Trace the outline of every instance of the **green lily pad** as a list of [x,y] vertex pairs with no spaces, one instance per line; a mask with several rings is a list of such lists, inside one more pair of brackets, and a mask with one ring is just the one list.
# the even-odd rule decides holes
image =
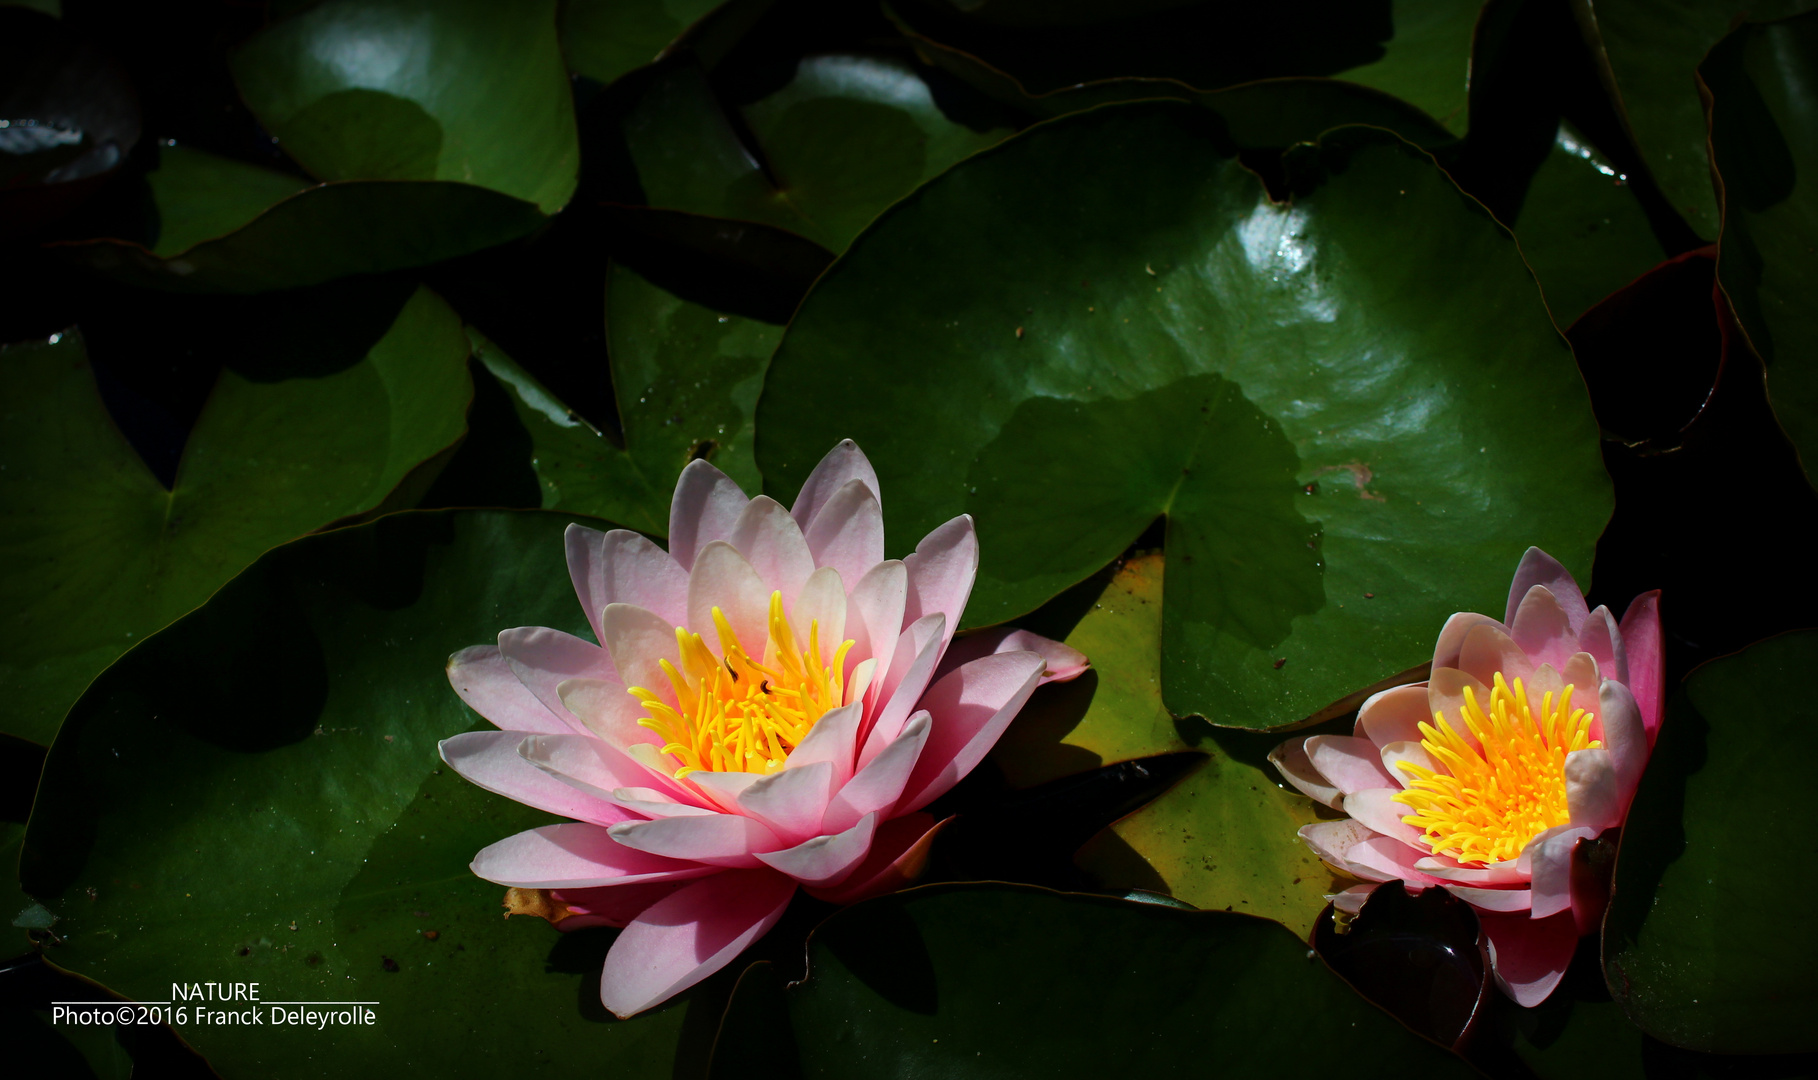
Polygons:
[[774,356],[758,411],[758,464],[776,494],[793,494],[827,444],[854,437],[878,469],[892,554],[958,513],[974,514],[984,555],[966,623],[985,626],[1026,612],[1105,565],[1163,514],[1170,574],[1163,614],[1161,685],[1167,709],[1229,727],[1274,728],[1344,713],[1366,689],[1423,664],[1441,623],[1456,610],[1499,610],[1522,549],[1537,543],[1583,574],[1612,502],[1584,385],[1510,236],[1421,153],[1386,131],[1347,127],[1287,155],[1293,202],[1274,204],[1204,109],[1154,101],[1102,108],[1040,125],[931,182],[880,219],[810,292]]
[[1471,0],[1394,0],[1393,7],[1393,37],[1385,43],[1382,59],[1340,72],[1337,77],[1387,92],[1425,111],[1456,135],[1463,135],[1468,125],[1467,97],[1473,41],[1480,5]]
[[524,236],[547,220],[535,204],[472,184],[427,180],[359,180],[319,184],[186,146],[161,147],[160,165],[146,176],[159,226],[154,237],[102,238],[57,244],[58,249],[102,271],[135,284],[174,291],[246,293],[303,287],[350,275],[420,267]]
[[536,205],[547,215],[565,206],[577,183],[578,149],[571,96],[556,33],[556,0],[503,4],[471,0],[327,0],[273,25],[231,54],[231,67],[249,108],[293,157],[321,179],[435,179],[477,185]]
[[[462,433],[471,387],[459,319],[433,293],[374,289],[364,312],[307,313],[323,334],[301,334],[307,355],[257,357],[223,372],[190,435],[173,491],[162,487],[114,425],[97,394],[81,336],[73,332],[0,350],[0,375],[8,389],[0,430],[0,548],[6,572],[0,576],[0,731],[48,743],[70,705],[95,676],[136,643],[196,606],[268,548],[346,517],[409,502],[422,492]],[[374,335],[354,343],[334,338],[358,333],[363,319]]]
[[[810,939],[807,981],[782,990],[758,968],[744,979],[729,1010],[724,1031],[762,1030],[769,1039],[722,1038],[714,1057],[714,1076],[983,1076],[1202,1075],[1262,1076],[1297,1072],[1299,1063],[1348,1062],[1360,1076],[1471,1076],[1473,1071],[1446,1050],[1415,1035],[1350,989],[1292,934],[1264,920],[998,884],[925,887],[859,904],[833,916]],[[800,1062],[780,1062],[791,1033]],[[786,1020],[783,1032],[745,1017]]]
[[1818,16],[1818,11],[1781,22],[1742,26],[1713,51],[1700,72],[1711,93],[1712,142],[1723,184],[1724,218],[1718,274],[1753,347],[1766,363],[1769,394],[1777,416],[1800,454],[1809,477],[1818,469],[1818,322],[1810,303],[1818,266],[1818,135],[1813,129],[1818,102],[1813,95],[1814,78],[1818,78]]
[[568,408],[492,342],[470,327],[475,356],[492,380],[476,396],[474,431],[427,498],[429,505],[538,506],[608,518],[656,537],[666,535],[674,478],[691,460],[706,458],[750,492],[762,489],[751,450],[753,417],[766,363],[782,328],[686,302],[615,263],[608,277],[608,344],[625,446],[619,447]]
[[571,0],[561,8],[561,40],[570,71],[606,84],[649,62],[694,23],[715,8],[721,0]]
[[1563,329],[1604,298],[1667,258],[1640,205],[1615,167],[1568,124],[1561,124],[1552,150],[1533,177],[1513,227],[1523,253],[1538,278],[1557,325]]
[[223,1077],[340,1077],[354,1059],[366,1073],[485,1077],[515,1071],[669,1075],[681,1033],[706,1025],[705,1047],[720,1015],[696,1016],[688,998],[622,1023],[598,1005],[599,966],[612,931],[559,934],[538,918],[501,919],[502,888],[473,877],[466,865],[481,846],[554,819],[462,781],[438,761],[438,740],[484,725],[447,686],[445,657],[510,625],[541,624],[587,634],[563,561],[562,531],[574,516],[533,511],[458,511],[393,515],[367,525],[306,538],[267,554],[210,600],[105,672],[74,710],[47,764],[22,863],[24,888],[62,917],[56,964],[138,1000],[168,1001],[173,981],[258,982],[264,1002],[375,1001],[371,1026],[329,1028],[176,1026]]
[[1630,132],[1666,198],[1700,237],[1715,239],[1721,222],[1711,184],[1705,120],[1696,83],[1696,71],[1708,51],[1742,18],[1767,21],[1812,8],[1811,0],[1603,0],[1596,4],[1572,5]]
[[812,55],[802,59],[791,82],[769,96],[742,109],[742,118],[765,155],[763,165],[747,150],[715,96],[704,70],[692,63],[676,66],[654,79],[624,120],[625,135],[648,204],[723,218],[750,220],[786,228],[838,252],[882,209],[957,161],[1009,135],[1002,127],[978,132],[947,119],[936,105],[929,87],[910,66],[895,59],[857,55]]
[[[1671,702],[1626,822],[1604,934],[1604,963],[1611,994],[1640,1028],[1669,1043],[1699,1051],[1749,1054],[1818,1052],[1818,1036],[1808,1021],[1818,997],[1810,976],[1811,952],[1784,939],[1806,914],[1805,899],[1818,885],[1812,862],[1793,854],[1808,849],[1804,765],[1814,744],[1804,685],[1818,657],[1818,631],[1797,631],[1764,641],[1697,669]],[[1760,877],[1763,852],[1785,853],[1770,884]]]
[[1075,861],[1108,889],[1142,889],[1167,894],[1202,909],[1227,909],[1274,919],[1306,937],[1333,890],[1331,875],[1296,836],[1298,828],[1319,819],[1313,802],[1282,787],[1265,758],[1279,737],[1213,730],[1199,720],[1177,721],[1163,705],[1159,680],[1162,632],[1163,554],[1139,551],[1118,565],[1065,641],[1091,658],[1093,670],[1076,682],[1048,687],[1032,698],[993,749],[992,759],[1012,785],[1021,789],[1103,765],[1177,751],[1202,750],[1213,756],[1157,799],[1086,843]]

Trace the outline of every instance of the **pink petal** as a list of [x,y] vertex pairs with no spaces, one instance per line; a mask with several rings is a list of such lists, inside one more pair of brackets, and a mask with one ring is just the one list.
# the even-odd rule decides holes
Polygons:
[[829,762],[819,762],[765,776],[745,789],[737,799],[740,810],[768,825],[786,843],[793,844],[821,833],[821,820],[832,794],[833,765]]
[[899,800],[927,743],[933,725],[931,716],[925,711],[912,716],[899,735],[838,790],[827,806],[821,824],[821,831],[825,833],[839,832],[849,828],[863,815],[876,811],[888,816]]
[[1508,626],[1485,615],[1472,612],[1459,612],[1448,618],[1441,631],[1436,643],[1431,670],[1460,667],[1459,658],[1466,636],[1479,626],[1488,625],[1507,632]]
[[780,851],[760,854],[758,858],[767,865],[788,875],[803,885],[824,888],[836,887],[856,870],[869,852],[879,816],[875,812],[867,814],[851,828],[837,834],[815,836],[794,847]]
[[1478,908],[1480,912],[1508,913],[1513,912],[1528,913],[1532,900],[1532,890],[1527,888],[1511,889],[1501,889],[1483,888],[1446,883],[1445,888],[1454,895]]
[[1650,749],[1638,704],[1628,687],[1614,680],[1605,680],[1599,689],[1599,717],[1602,727],[1601,739],[1612,760],[1614,771],[1619,814],[1626,816],[1627,809],[1649,759]]
[[628,848],[613,841],[611,830],[588,823],[550,825],[517,834],[481,849],[470,866],[475,875],[495,883],[517,888],[574,888],[695,877],[714,872],[709,868]]
[[1469,886],[1496,887],[1523,886],[1529,884],[1529,874],[1509,862],[1481,867],[1466,867],[1445,856],[1428,856],[1416,860],[1414,864],[1417,869],[1441,881]]
[[1493,971],[1498,984],[1507,995],[1523,1007],[1534,1007],[1544,1001],[1558,985],[1576,950],[1578,937],[1571,915],[1563,913],[1544,919],[1532,919],[1527,914],[1503,915],[1480,912],[1479,918],[1487,943]]
[[1335,910],[1352,915],[1358,914],[1368,898],[1377,888],[1379,883],[1368,883],[1352,886],[1338,893],[1325,896],[1326,900],[1333,905]]
[[971,515],[961,515],[936,528],[918,544],[915,552],[903,560],[909,576],[904,619],[906,624],[937,612],[945,615],[948,637],[957,629],[976,576],[979,559],[979,547]]
[[1268,758],[1285,780],[1297,790],[1316,801],[1335,809],[1342,806],[1342,793],[1328,782],[1313,766],[1305,750],[1306,736],[1290,737],[1269,753]]
[[687,802],[678,801],[668,793],[645,787],[621,787],[611,792],[615,803],[647,819],[710,815],[719,812]]
[[682,470],[673,498],[669,524],[669,551],[675,562],[685,571],[691,571],[697,555],[708,543],[728,537],[749,500],[734,482],[704,460],[694,460]]
[[569,679],[557,685],[557,693],[564,705],[594,736],[622,750],[637,744],[662,745],[663,740],[653,731],[639,722],[649,716],[641,702],[630,694],[625,686],[615,681],[584,679]]
[[568,908],[572,914],[556,923],[557,929],[565,932],[590,926],[608,926],[622,928],[652,904],[687,886],[692,879],[674,881],[656,882],[551,891],[550,898]]
[[1658,609],[1659,591],[1655,590],[1636,597],[1622,619],[1621,630],[1629,667],[1629,677],[1625,682],[1633,692],[1652,749],[1660,724],[1664,690],[1663,642]]
[[1534,585],[1522,600],[1510,627],[1509,635],[1516,645],[1536,664],[1551,664],[1556,668],[1563,667],[1566,659],[1578,650],[1578,636],[1565,609],[1552,592],[1543,585]]
[[602,621],[604,607],[611,603],[628,603],[650,610],[673,625],[679,625],[686,614],[687,574],[668,553],[638,533],[620,529],[604,532],[571,523],[565,533],[567,561],[573,585],[597,640],[604,641]]
[[1372,836],[1352,845],[1345,855],[1348,865],[1360,867],[1373,872],[1364,876],[1386,880],[1400,880],[1413,884],[1443,884],[1443,880],[1416,868],[1418,853],[1404,844],[1384,836]]
[[1381,836],[1358,821],[1349,818],[1341,820],[1312,822],[1298,830],[1297,836],[1326,864],[1352,876],[1373,880],[1390,880],[1399,875],[1384,876],[1378,872],[1350,862],[1347,856],[1352,847]]
[[[1494,626],[1480,625],[1469,632],[1461,649],[1459,669],[1478,680],[1487,687],[1494,687],[1494,675],[1500,672],[1510,684],[1517,678],[1525,680],[1531,678],[1536,665],[1510,636]],[[1478,698],[1480,705],[1488,708],[1488,696]]]
[[732,868],[749,868],[761,865],[755,857],[756,852],[777,850],[787,845],[774,831],[755,819],[737,814],[716,814],[702,817],[677,817],[641,822],[629,822],[611,827],[612,838],[624,846],[666,857]]
[[1431,852],[1418,829],[1405,823],[1402,818],[1413,813],[1410,808],[1393,800],[1400,788],[1381,787],[1348,794],[1344,797],[1343,810],[1350,816],[1374,831],[1397,840],[1415,849],[1422,855]]
[[723,772],[698,771],[689,774],[683,783],[691,784],[700,790],[708,802],[719,806],[728,813],[738,813],[738,797],[750,786],[763,778],[762,774],[741,771]]
[[1578,636],[1580,649],[1592,656],[1605,674],[1624,682],[1628,682],[1626,651],[1619,626],[1607,607],[1601,605],[1590,613]]
[[1490,688],[1475,677],[1457,669],[1444,668],[1433,670],[1427,689],[1429,712],[1441,714],[1453,730],[1471,746],[1479,746],[1478,741],[1463,720],[1467,689],[1471,690],[1480,708],[1488,708],[1491,698]]
[[1040,683],[1071,681],[1084,673],[1090,666],[1088,658],[1082,653],[1062,643],[1025,630],[1009,627],[999,627],[953,637],[936,671],[936,679],[972,660],[999,652],[1022,651],[1034,652],[1043,657],[1046,667]]
[[785,771],[824,762],[831,766],[831,786],[836,790],[850,779],[855,768],[857,731],[862,718],[862,706],[858,701],[827,712],[816,722],[802,742],[787,756]]
[[517,749],[526,736],[523,732],[484,731],[461,734],[440,742],[440,756],[455,772],[484,789],[547,812],[604,826],[631,819],[634,815],[606,800],[583,792],[555,778],[524,760]]
[[905,811],[917,810],[951,788],[984,758],[1034,690],[1045,667],[1044,659],[1035,653],[1017,652],[990,655],[960,667],[930,687],[919,703],[933,717],[930,734],[898,806]]
[[1429,703],[1428,684],[1420,683],[1388,689],[1371,696],[1360,707],[1353,735],[1368,738],[1380,748],[1395,743],[1421,740],[1419,724],[1432,722],[1433,711]]
[[862,766],[896,738],[911,712],[915,710],[937,667],[945,640],[945,616],[937,613],[919,619],[904,630],[897,642],[888,674],[874,698],[873,716],[869,730],[860,731],[864,741],[859,760]]
[[673,703],[674,691],[659,662],[665,660],[679,666],[680,658],[674,626],[653,612],[630,604],[613,603],[605,608],[603,616],[603,643],[618,673],[616,680],[628,687],[637,687],[654,692]]
[[766,599],[770,591],[781,591],[786,602],[793,602],[815,567],[800,527],[785,509],[773,499],[760,495],[752,499],[738,518],[727,540],[750,564],[766,587]]
[[1565,765],[1566,792],[1571,824],[1588,827],[1597,832],[1620,824],[1623,810],[1614,761],[1610,753],[1602,749],[1587,749],[1568,753]]
[[837,489],[804,532],[816,566],[830,566],[839,571],[843,580],[857,582],[873,567],[884,560],[884,532],[879,499],[863,481],[854,479]]
[[748,561],[727,542],[713,541],[700,550],[690,574],[688,601],[688,628],[701,636],[715,653],[723,651],[711,611],[719,607],[746,653],[758,658],[763,657],[768,639],[768,617],[771,592]]
[[1531,547],[1525,552],[1512,581],[1504,621],[1513,625],[1520,604],[1534,585],[1545,585],[1565,612],[1571,633],[1575,636],[1588,614],[1582,591],[1562,565],[1537,547]]
[[756,871],[718,873],[647,907],[620,933],[607,954],[601,978],[601,1003],[623,1019],[663,1002],[724,967],[773,926],[782,915],[797,888],[794,880],[766,868]]
[[603,741],[589,736],[568,734],[531,736],[521,740],[516,750],[524,761],[561,782],[599,798],[617,801],[613,793],[621,788],[652,787],[682,801],[692,802],[687,791],[670,778],[654,772]]
[[851,588],[848,597],[847,633],[855,642],[848,655],[848,665],[853,668],[867,659],[876,659],[879,665],[873,676],[874,682],[885,675],[898,637],[904,627],[903,616],[907,593],[907,572],[902,560],[887,560],[875,566]]
[[805,482],[791,509],[794,520],[805,533],[821,510],[843,486],[852,481],[858,481],[870,490],[874,499],[881,505],[881,488],[874,470],[866,457],[851,439],[840,442],[818,463]]
[[806,651],[811,639],[818,639],[822,663],[830,663],[847,634],[848,601],[839,573],[831,567],[821,567],[813,571],[794,602],[791,611],[792,628],[802,651]]
[[571,725],[571,731],[584,729],[561,702],[557,686],[565,680],[575,678],[617,679],[618,675],[608,654],[599,647],[567,633],[543,627],[519,627],[502,631],[499,636],[499,651],[515,675],[548,710]]
[[867,856],[841,885],[827,889],[813,888],[807,890],[816,898],[835,904],[845,905],[905,887],[921,876],[934,840],[940,829],[954,819],[950,817],[937,823],[930,814],[916,813],[885,822],[879,827]]
[[1378,748],[1368,739],[1327,735],[1307,738],[1305,749],[1313,767],[1323,776],[1346,795],[1369,788],[1396,787],[1405,786],[1399,778],[1384,769]]
[[1439,764],[1419,741],[1391,742],[1380,749],[1380,760],[1383,768],[1404,791],[1410,784],[1414,775],[1407,770],[1399,767],[1400,763],[1405,762],[1433,771],[1441,771]]
[[472,709],[501,729],[524,732],[565,733],[574,730],[568,722],[554,714],[521,682],[495,646],[473,646],[454,653],[447,662],[446,671],[451,686]]
[[1532,886],[1531,918],[1540,919],[1570,909],[1572,904],[1570,882],[1573,851],[1581,839],[1596,836],[1596,830],[1567,824],[1546,830],[1532,838],[1522,851],[1520,862],[1526,863]]

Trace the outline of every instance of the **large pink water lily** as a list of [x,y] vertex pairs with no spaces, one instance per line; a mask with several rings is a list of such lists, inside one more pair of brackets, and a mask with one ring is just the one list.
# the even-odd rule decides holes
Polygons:
[[[1589,611],[1582,592],[1565,568],[1537,548],[1529,548],[1515,573],[1503,622],[1474,612],[1452,615],[1438,636],[1429,682],[1380,692],[1362,704],[1353,735],[1290,738],[1270,756],[1285,778],[1305,794],[1349,816],[1302,827],[1299,836],[1331,867],[1370,884],[1400,879],[1411,890],[1442,887],[1477,908],[1498,986],[1524,1007],[1539,1004],[1556,988],[1582,935],[1594,928],[1608,899],[1599,875],[1573,867],[1577,845],[1623,823],[1660,723],[1663,670],[1657,591],[1636,597],[1619,623],[1604,606]],[[1365,883],[1333,898],[1339,908],[1355,913],[1374,885]]]
[[607,1008],[625,1017],[660,1003],[724,966],[775,924],[797,889],[843,904],[898,887],[914,875],[937,822],[923,809],[979,763],[1039,683],[1079,676],[1087,660],[1062,644],[1016,630],[952,637],[974,581],[979,552],[972,519],[962,515],[933,530],[904,560],[885,560],[879,484],[867,458],[848,440],[822,459],[790,509],[765,496],[751,498],[704,460],[684,469],[673,497],[668,552],[636,533],[569,526],[565,548],[573,585],[599,644],[542,626],[504,630],[495,645],[465,649],[449,659],[449,681],[467,703],[502,730],[466,733],[441,743],[443,760],[480,787],[575,820],[518,834],[481,850],[471,867],[482,878],[536,894],[538,909],[559,914],[558,926],[623,925],[605,961],[600,995]]

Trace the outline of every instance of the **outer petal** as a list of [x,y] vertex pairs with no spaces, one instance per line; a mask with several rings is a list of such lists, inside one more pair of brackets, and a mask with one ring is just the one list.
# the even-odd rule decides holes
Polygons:
[[915,552],[904,560],[908,573],[908,592],[904,615],[905,624],[939,611],[945,615],[949,638],[957,628],[975,579],[979,560],[979,547],[971,515],[961,515],[936,528],[919,542]]
[[1654,743],[1660,723],[1664,692],[1663,642],[1658,609],[1659,591],[1655,590],[1638,596],[1631,604],[1621,622],[1622,637],[1629,666],[1629,678],[1625,681],[1633,693],[1648,736],[1650,750]]
[[633,819],[635,815],[609,801],[566,784],[524,760],[517,749],[526,737],[523,732],[482,731],[460,734],[439,743],[441,758],[462,777],[485,789],[537,809],[603,826]]
[[1599,694],[1599,716],[1602,726],[1602,740],[1614,766],[1619,812],[1624,817],[1651,754],[1647,735],[1636,700],[1627,686],[1614,680],[1603,680]]
[[1417,868],[1419,852],[1398,841],[1382,836],[1372,836],[1352,845],[1345,854],[1346,864],[1359,866],[1375,872],[1367,876],[1384,880],[1401,880],[1410,884],[1436,885],[1445,883],[1442,879]]
[[1431,670],[1459,667],[1459,657],[1465,639],[1472,630],[1481,625],[1490,625],[1506,633],[1509,629],[1506,625],[1487,616],[1472,612],[1459,612],[1451,616],[1444,625],[1437,640]]
[[603,532],[571,523],[565,533],[567,561],[573,585],[598,641],[604,641],[602,614],[607,603],[630,603],[651,611],[674,625],[680,625],[686,613],[687,572],[664,550],[636,532],[621,529]]
[[1562,565],[1537,547],[1531,547],[1525,552],[1512,581],[1504,621],[1513,625],[1520,604],[1534,585],[1544,585],[1558,601],[1567,618],[1570,631],[1576,636],[1588,613],[1582,590]]
[[746,652],[755,657],[762,657],[768,637],[768,617],[771,592],[751,564],[727,542],[715,541],[704,546],[698,553],[690,574],[687,627],[700,635],[716,653],[722,650],[711,611],[719,607]]
[[900,735],[857,772],[852,779],[840,788],[828,805],[821,823],[821,831],[826,833],[840,832],[850,827],[863,815],[876,811],[888,816],[899,801],[924,750],[932,727],[932,718],[925,710],[910,718]]
[[1497,914],[1479,911],[1479,920],[1488,941],[1490,959],[1497,983],[1508,996],[1524,1007],[1533,1007],[1545,1000],[1558,985],[1576,950],[1578,935],[1570,912],[1565,912],[1543,919],[1534,919],[1525,914]]
[[832,794],[833,765],[829,762],[820,762],[768,775],[750,785],[738,797],[739,810],[767,825],[786,843],[798,843],[821,832],[821,820]]
[[729,536],[737,520],[749,501],[737,484],[704,460],[695,460],[682,470],[672,501],[668,538],[671,555],[684,571],[691,571],[698,552],[709,543]]
[[1082,653],[1062,643],[1025,630],[1009,627],[997,627],[953,638],[935,673],[936,679],[972,660],[1000,652],[1023,651],[1033,652],[1043,657],[1046,667],[1040,683],[1069,681],[1084,673],[1090,665],[1088,658]]
[[1509,889],[1496,889],[1457,885],[1448,883],[1444,887],[1455,896],[1470,903],[1481,912],[1499,912],[1503,913],[1518,912],[1526,913],[1530,910],[1532,899],[1532,890],[1527,888]]
[[919,878],[923,871],[934,840],[940,829],[954,819],[948,818],[936,823],[930,814],[915,813],[883,823],[878,829],[868,855],[841,885],[827,889],[811,888],[809,893],[819,899],[843,905],[902,888]]
[[1588,827],[1597,832],[1620,824],[1623,810],[1614,761],[1610,753],[1602,748],[1574,751],[1566,756],[1565,769],[1567,802],[1572,825]]
[[1032,693],[1046,665],[1038,654],[1018,652],[995,654],[967,664],[933,685],[922,697],[921,704],[933,717],[930,735],[898,805],[905,812],[919,809],[952,787],[983,759]]
[[1388,689],[1371,696],[1360,707],[1353,735],[1368,738],[1380,748],[1391,744],[1410,741],[1418,742],[1422,738],[1418,725],[1432,722],[1433,708],[1429,703],[1428,684],[1420,683]]
[[725,966],[777,923],[795,892],[795,881],[765,867],[757,871],[718,873],[653,904],[625,927],[607,954],[601,978],[601,1003],[622,1019],[657,1005]]
[[619,679],[609,655],[599,647],[564,632],[542,627],[519,627],[502,631],[499,636],[499,650],[515,675],[553,714],[569,723],[574,731],[585,730],[560,701],[559,684],[571,678]]
[[631,757],[601,740],[588,736],[567,734],[526,737],[518,744],[517,751],[524,761],[560,782],[599,798],[619,801],[613,793],[622,788],[652,787],[671,798],[690,803],[697,802],[686,789],[661,773],[652,771]]
[[1391,880],[1396,875],[1386,876],[1377,871],[1352,862],[1346,857],[1352,848],[1379,835],[1358,821],[1348,818],[1343,820],[1314,822],[1302,827],[1296,834],[1326,864],[1352,876],[1371,881]]
[[484,718],[504,730],[531,733],[564,733],[574,730],[569,723],[550,711],[516,676],[495,645],[469,647],[456,652],[447,660],[446,671],[450,684],[464,701]]
[[1347,814],[1372,830],[1397,840],[1425,855],[1430,851],[1418,829],[1404,823],[1402,818],[1412,812],[1407,806],[1393,801],[1393,797],[1401,792],[1399,788],[1383,787],[1358,791],[1345,796],[1343,808]]
[[758,855],[759,860],[804,885],[819,888],[831,888],[843,882],[860,864],[869,852],[879,817],[875,812],[864,815],[852,828],[838,834],[814,836],[793,848]]
[[1389,773],[1382,764],[1380,751],[1370,740],[1344,736],[1312,736],[1306,740],[1305,749],[1313,767],[1323,776],[1346,795],[1369,788],[1398,787],[1405,786],[1399,778]]
[[1572,905],[1570,882],[1573,852],[1580,840],[1596,836],[1596,830],[1567,824],[1543,831],[1528,842],[1519,861],[1526,864],[1532,884],[1531,918],[1545,918],[1562,911],[1569,911]]
[[1329,894],[1324,897],[1338,911],[1354,916],[1360,912],[1365,902],[1378,886],[1378,882],[1351,886],[1335,894]]
[[855,643],[848,655],[849,669],[868,659],[876,659],[879,665],[873,675],[874,681],[881,680],[886,674],[896,642],[904,626],[904,613],[908,584],[907,571],[902,560],[887,560],[873,567],[852,586],[848,594],[847,633]]
[[557,929],[564,931],[602,925],[621,928],[654,903],[687,886],[693,878],[673,881],[644,883],[579,889],[552,890],[549,895],[551,900],[567,908],[572,914],[555,922]]
[[937,613],[919,619],[904,630],[897,643],[888,674],[879,689],[870,710],[873,714],[869,730],[860,729],[864,742],[859,760],[862,766],[895,739],[928,685],[938,664],[945,638],[945,616]]
[[522,888],[576,888],[701,876],[713,872],[713,868],[627,848],[613,841],[609,830],[590,824],[556,824],[520,833],[484,848],[476,856],[470,868],[479,877],[503,885]]
[[788,846],[774,831],[755,819],[735,814],[715,814],[701,817],[676,817],[615,825],[610,830],[613,839],[624,846],[670,858],[732,868],[749,868],[761,865],[755,857],[758,852],[775,850]]
[[[1510,625],[1510,638],[1537,664],[1552,664],[1556,669],[1563,667],[1567,658],[1579,651],[1577,631],[1562,604],[1545,585],[1534,585],[1522,600]],[[1581,616],[1578,624],[1583,625],[1585,617]]]
[[614,681],[583,679],[569,679],[557,685],[557,693],[565,707],[596,737],[619,749],[642,743],[661,746],[662,739],[639,722],[649,715],[640,702],[628,692],[626,686]]
[[739,516],[727,540],[750,564],[769,591],[780,590],[792,613],[795,600],[815,567],[800,527],[784,508],[772,498],[760,495],[753,498]]
[[884,560],[884,533],[880,502],[862,480],[855,479],[840,487],[815,516],[804,535],[816,566],[830,566],[839,571],[843,580],[857,582],[873,567]]
[[680,665],[674,627],[654,613],[634,605],[615,603],[607,605],[603,614],[603,643],[617,671],[615,680],[628,687],[636,686],[671,697],[673,691],[660,665],[661,660]]
[[1341,808],[1343,795],[1338,788],[1329,783],[1313,766],[1305,748],[1308,736],[1290,737],[1268,754],[1268,759],[1288,783],[1305,795],[1334,809]]
[[1607,607],[1601,605],[1590,613],[1579,634],[1579,647],[1594,658],[1602,672],[1623,682],[1628,683],[1628,671],[1625,645],[1619,625]]
[[817,465],[806,480],[790,511],[797,524],[805,533],[821,510],[832,498],[835,493],[849,482],[856,480],[868,488],[881,507],[881,488],[874,470],[866,457],[852,440],[846,439],[837,444]]

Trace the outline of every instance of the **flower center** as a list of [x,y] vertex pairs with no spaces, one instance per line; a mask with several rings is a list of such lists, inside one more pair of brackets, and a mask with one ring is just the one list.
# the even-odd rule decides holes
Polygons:
[[674,774],[678,780],[695,771],[749,771],[767,775],[782,770],[789,752],[798,746],[825,712],[843,703],[843,661],[854,640],[843,641],[828,664],[823,665],[816,620],[810,623],[806,649],[802,649],[783,609],[781,592],[772,592],[762,664],[746,652],[718,606],[711,611],[722,652],[717,657],[698,634],[676,627],[681,663],[680,671],[666,659],[660,663],[673,689],[677,705],[673,707],[645,687],[628,687],[650,715],[638,723],[666,740],[660,751],[679,765]]
[[1401,820],[1421,831],[1433,851],[1465,863],[1487,864],[1515,858],[1535,834],[1570,821],[1566,797],[1565,760],[1570,752],[1602,746],[1588,737],[1594,713],[1570,708],[1574,687],[1567,684],[1557,698],[1549,691],[1534,711],[1519,677],[1511,686],[1497,672],[1487,713],[1467,686],[1462,718],[1479,745],[1474,747],[1436,711],[1433,725],[1420,724],[1421,746],[1442,768],[1438,771],[1407,761],[1396,763],[1413,778],[1409,787],[1393,798],[1415,811]]

